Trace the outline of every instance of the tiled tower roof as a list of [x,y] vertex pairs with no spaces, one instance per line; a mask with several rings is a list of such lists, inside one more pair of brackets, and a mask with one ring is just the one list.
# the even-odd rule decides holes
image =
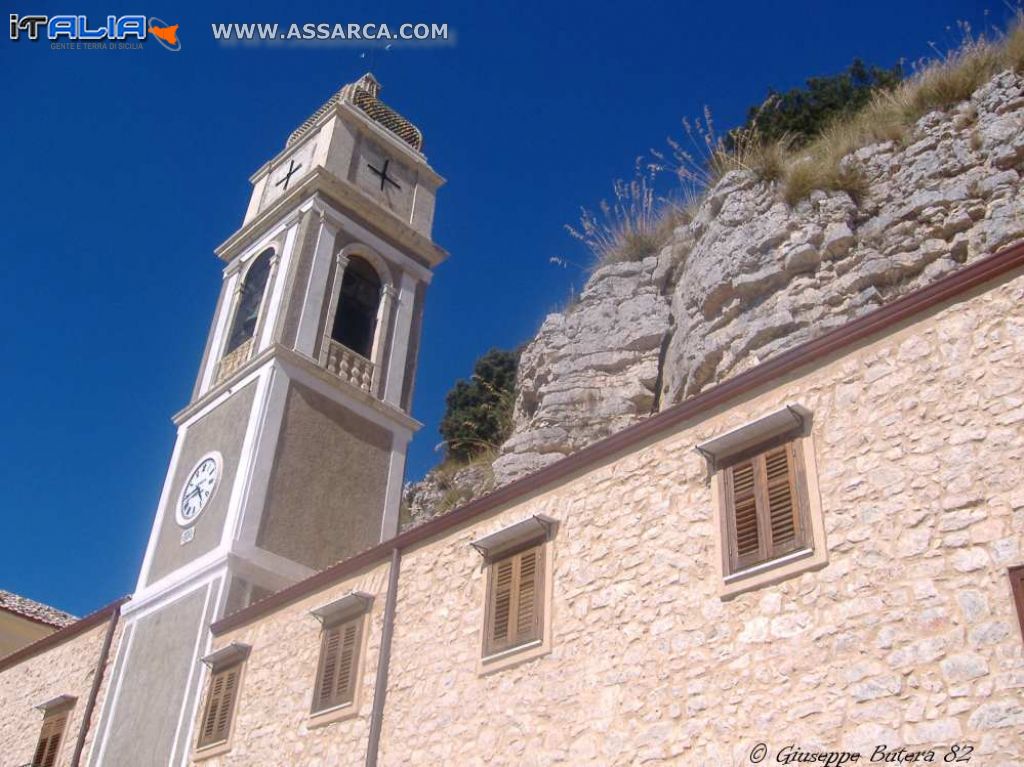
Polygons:
[[321,117],[332,109],[337,103],[350,103],[362,111],[372,120],[392,133],[417,151],[422,151],[423,137],[421,131],[414,125],[379,99],[380,83],[368,72],[355,82],[345,85],[290,135],[287,144],[290,145],[308,133]]

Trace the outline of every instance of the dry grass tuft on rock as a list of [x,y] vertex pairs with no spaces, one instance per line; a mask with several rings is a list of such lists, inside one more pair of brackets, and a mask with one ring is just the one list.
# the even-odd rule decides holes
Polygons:
[[446,513],[466,503],[491,488],[494,483],[494,474],[492,466],[498,454],[496,448],[491,448],[467,460],[448,459],[432,471],[434,483],[442,493],[436,507],[436,513],[441,514]]
[[578,226],[566,225],[566,229],[572,237],[583,243],[595,256],[597,266],[626,261],[639,261],[656,253],[665,243],[679,220],[681,208],[668,200],[659,198],[655,191],[654,177],[658,169],[638,158],[633,179],[628,181],[616,180],[613,185],[613,199],[600,201],[597,211],[582,208]]
[[[579,226],[567,226],[568,231],[594,253],[597,266],[624,261],[637,261],[656,253],[667,243],[675,227],[692,219],[707,190],[730,171],[749,171],[764,183],[778,183],[782,198],[790,205],[798,204],[816,190],[845,191],[859,204],[868,191],[868,180],[850,155],[862,148],[880,142],[909,143],[915,123],[928,112],[948,109],[963,101],[1001,70],[1024,72],[1024,15],[1019,10],[1003,35],[976,35],[967,24],[959,24],[962,43],[952,50],[918,62],[915,74],[892,89],[879,89],[864,107],[831,123],[814,138],[801,144],[788,138],[766,141],[758,131],[756,119],[751,127],[731,131],[727,142],[716,134],[711,114],[706,107],[700,119],[683,121],[683,139],[668,139],[669,152],[651,151],[650,159],[638,159],[634,180],[614,182],[614,200],[601,203],[596,213],[583,208]],[[674,203],[655,193],[655,179],[664,172],[674,176],[687,204]]]
[[856,200],[865,190],[864,180],[845,158],[854,151],[874,143],[885,141],[907,142],[915,122],[930,111],[949,108],[969,98],[974,91],[1000,71],[1011,69],[1019,72],[1024,64],[1024,24],[1019,13],[1007,32],[999,38],[976,37],[967,25],[960,24],[963,41],[958,48],[940,57],[920,62],[916,74],[891,91],[881,91],[860,111],[831,125],[802,151],[791,155],[786,162],[782,195],[792,205],[805,198],[815,189],[848,191]]
[[761,180],[769,183],[781,179],[794,142],[787,135],[776,141],[766,141],[756,127],[734,131],[729,135],[731,148],[726,150],[726,141],[716,133],[710,110],[705,108],[703,116],[695,120],[682,119],[683,140],[668,137],[669,155],[653,150],[651,167],[660,173],[667,172],[674,176],[683,192],[691,198],[703,196],[703,192],[715,184],[727,173],[738,170],[752,172]]
[[[904,86],[907,91],[907,108],[906,121],[913,122],[928,112],[937,109],[946,109],[968,98],[981,85],[999,71],[1013,67],[1005,58],[1006,51],[1000,41],[992,42],[983,37],[974,37],[969,27],[962,25],[964,41],[960,47],[941,58],[926,63],[915,77]],[[1015,28],[1004,38],[1007,43],[1019,31]]]
[[1019,13],[1018,18],[1016,23],[1007,34],[1004,43],[1004,56],[1007,64],[1017,73],[1024,73],[1024,21]]

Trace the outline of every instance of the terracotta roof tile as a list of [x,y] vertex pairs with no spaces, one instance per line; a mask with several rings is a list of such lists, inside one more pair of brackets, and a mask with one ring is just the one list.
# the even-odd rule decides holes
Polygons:
[[76,617],[68,613],[10,592],[0,589],[0,610],[5,610],[14,614],[57,628],[62,628],[76,621]]
[[419,153],[423,149],[423,133],[413,124],[379,99],[380,84],[369,72],[357,81],[345,85],[288,137],[287,145],[291,145],[309,132],[325,114],[329,113],[335,105],[344,102],[349,102],[366,114],[368,118],[380,125],[406,143]]

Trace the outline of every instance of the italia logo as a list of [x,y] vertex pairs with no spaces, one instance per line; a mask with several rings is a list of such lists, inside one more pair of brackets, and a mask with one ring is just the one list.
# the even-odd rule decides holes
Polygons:
[[107,16],[104,24],[92,22],[83,14],[46,16],[41,15],[23,16],[10,13],[9,20],[10,39],[14,41],[25,39],[36,41],[44,39],[57,43],[63,39],[79,42],[92,42],[137,40],[144,41],[150,36],[166,49],[172,51],[181,51],[181,44],[178,34],[179,24],[170,24],[159,18],[140,15]]
[[173,51],[181,51],[181,44],[177,36],[179,25],[177,24],[169,25],[161,19],[151,17],[149,20],[149,31],[165,49]]

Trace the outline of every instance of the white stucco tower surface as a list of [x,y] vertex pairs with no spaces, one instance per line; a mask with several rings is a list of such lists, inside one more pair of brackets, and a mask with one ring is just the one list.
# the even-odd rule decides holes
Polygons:
[[425,161],[420,130],[378,99],[380,86],[370,74],[338,91],[288,137],[284,149],[252,175],[253,191],[241,228],[215,251],[225,264],[223,283],[191,401],[175,418],[177,437],[134,597],[124,610],[124,636],[117,649],[89,765],[117,767],[188,764],[194,740],[193,727],[211,621],[396,534],[407,444],[419,425],[409,414],[426,286],[446,253],[430,240],[436,191],[443,181]]

